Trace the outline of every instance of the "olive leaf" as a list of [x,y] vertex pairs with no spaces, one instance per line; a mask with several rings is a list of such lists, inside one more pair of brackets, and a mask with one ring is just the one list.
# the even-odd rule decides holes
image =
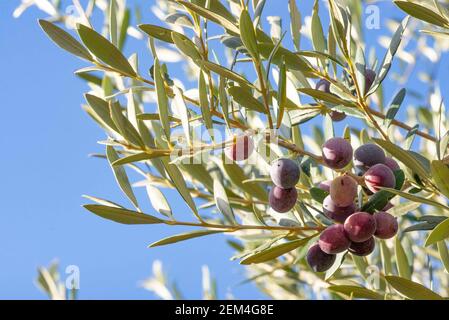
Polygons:
[[207,230],[202,230],[184,233],[168,237],[157,241],[149,245],[148,247],[155,247],[162,246],[175,243],[204,236],[219,233],[226,232],[222,230],[209,230],[205,229]]
[[92,29],[88,27],[81,24],[77,24],[77,30],[80,37],[85,46],[99,59],[111,67],[116,69],[126,75],[133,77],[137,76],[136,72],[128,61],[119,50],[119,49],[101,35]]
[[89,211],[103,218],[124,224],[152,224],[163,223],[165,222],[153,216],[130,210],[121,208],[107,206],[101,205],[92,204],[82,206]]
[[385,276],[386,281],[397,291],[406,298],[420,300],[440,300],[444,299],[441,296],[429,289],[420,284],[404,278],[395,276]]
[[45,32],[49,38],[55,42],[59,47],[79,57],[89,61],[93,60],[92,56],[86,48],[73,37],[68,33],[54,24],[45,20],[40,19],[39,23],[41,27]]

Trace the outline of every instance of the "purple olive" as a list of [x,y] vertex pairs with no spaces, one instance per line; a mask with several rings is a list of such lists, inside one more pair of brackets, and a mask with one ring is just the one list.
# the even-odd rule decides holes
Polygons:
[[391,238],[395,236],[398,230],[398,223],[396,218],[387,212],[380,211],[374,214],[374,219],[375,217],[377,227],[374,235],[379,238],[382,239],[387,239]]
[[345,175],[337,177],[333,180],[330,186],[330,195],[333,201],[337,206],[341,207],[345,207],[349,206],[353,203],[355,198],[357,194],[357,182],[350,176]]
[[316,84],[315,89],[326,93],[331,93],[330,90],[330,83],[329,81],[324,79],[320,79]]
[[323,272],[327,270],[332,266],[336,259],[336,256],[333,254],[328,254],[321,250],[321,249],[318,244],[316,244],[309,248],[307,255],[307,261],[312,270],[316,272]]
[[273,162],[270,169],[270,175],[273,182],[276,186],[286,189],[292,188],[298,183],[300,176],[300,172],[298,164],[294,161],[289,159],[283,158],[284,159],[279,159]]
[[374,251],[375,245],[375,241],[373,237],[372,237],[367,240],[362,242],[352,242],[348,250],[351,253],[358,256],[366,256],[370,254]]
[[377,164],[368,169],[364,176],[364,180],[366,185],[369,190],[373,192],[377,192],[381,187],[394,188],[396,183],[395,176],[390,168],[383,164]]
[[400,169],[400,167],[398,163],[393,159],[390,157],[386,157],[385,160],[384,164],[392,170],[393,172]]
[[365,170],[372,166],[380,163],[384,164],[386,157],[384,151],[377,145],[369,143],[370,144],[364,144],[357,148],[354,152],[354,165],[362,170]]
[[346,118],[346,114],[343,112],[338,111],[334,110],[333,109],[330,113],[330,118],[331,116],[332,121],[337,122],[344,120]]
[[326,141],[323,146],[322,151],[323,160],[330,168],[335,169],[341,169],[348,165],[351,161],[352,156],[353,152],[352,148],[349,142],[342,138],[332,138]]
[[373,236],[376,230],[376,220],[373,215],[365,212],[356,212],[347,218],[344,224],[344,229],[348,238],[353,242],[362,242],[367,240]]
[[297,191],[295,188],[285,189],[276,186],[272,186],[274,187],[270,190],[269,197],[269,203],[271,207],[277,212],[282,213],[290,211],[296,203],[297,199]]
[[345,220],[352,214],[356,211],[356,207],[354,203],[348,206],[344,207],[340,207],[335,204],[332,199],[330,195],[328,195],[323,201],[323,211],[326,216],[332,220],[339,223],[344,223]]
[[318,243],[322,251],[328,254],[336,254],[344,251],[348,249],[351,241],[347,237],[343,225],[339,224],[335,224],[326,228],[321,234]]

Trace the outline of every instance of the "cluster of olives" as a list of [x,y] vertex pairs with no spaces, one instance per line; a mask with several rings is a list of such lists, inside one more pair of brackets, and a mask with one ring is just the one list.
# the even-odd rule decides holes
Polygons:
[[[359,211],[353,200],[357,197],[358,182],[349,175],[344,174],[331,181],[324,181],[317,186],[330,193],[323,201],[323,212],[327,217],[335,222],[321,233],[318,243],[310,248],[307,255],[307,260],[311,268],[316,272],[323,272],[329,269],[335,261],[337,254],[347,250],[355,255],[366,256],[373,252],[375,245],[374,236],[381,239],[389,239],[397,233],[398,224],[395,218],[385,210],[390,209],[391,203],[382,210],[373,214]],[[382,187],[392,188],[396,185],[394,171],[400,168],[395,160],[386,156],[383,150],[375,144],[365,144],[353,151],[349,142],[342,138],[332,138],[325,142],[322,151],[323,160],[328,167],[338,170],[346,168],[354,156],[354,165],[362,177],[366,187],[365,192],[369,194],[376,193]]]
[[295,205],[298,195],[295,187],[299,180],[300,176],[300,170],[298,164],[293,160],[285,158],[281,158],[273,162],[270,169],[270,176],[274,185],[271,189],[269,195],[269,205],[276,211],[282,213],[290,211]]
[[[370,69],[365,69],[365,95],[371,87],[376,77],[376,72]],[[330,86],[331,85],[329,81],[325,79],[322,79],[316,83],[315,89],[326,93],[331,93]],[[346,118],[346,114],[344,112],[340,112],[335,110],[331,110],[329,114],[332,120],[336,122],[341,121]]]

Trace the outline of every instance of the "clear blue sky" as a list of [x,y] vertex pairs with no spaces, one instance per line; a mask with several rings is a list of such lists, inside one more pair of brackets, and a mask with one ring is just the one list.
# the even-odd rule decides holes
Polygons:
[[[224,236],[213,236],[162,248],[148,249],[148,244],[165,236],[181,232],[187,229],[156,226],[126,226],[103,220],[86,212],[81,206],[85,201],[81,194],[93,195],[120,202],[124,198],[115,183],[111,170],[105,162],[86,156],[93,152],[103,152],[103,147],[95,144],[105,136],[94,122],[81,110],[80,105],[84,103],[82,93],[87,91],[86,85],[72,74],[75,69],[84,66],[82,62],[54,46],[41,31],[36,22],[44,14],[35,9],[29,10],[19,20],[11,17],[18,0],[0,1],[0,40],[1,56],[0,99],[2,114],[0,133],[2,155],[0,159],[1,177],[0,191],[2,221],[0,225],[0,298],[45,298],[33,284],[37,266],[48,264],[55,257],[59,258],[62,267],[72,264],[79,266],[81,271],[81,289],[79,296],[85,299],[142,299],[155,298],[152,294],[138,287],[138,282],[150,275],[153,260],[161,259],[171,278],[176,280],[187,298],[201,298],[201,266],[207,264],[217,279],[221,298],[230,290],[236,298],[264,298],[252,285],[236,286],[244,277],[244,269],[236,262],[228,261],[233,251],[226,245]],[[287,11],[286,1],[268,0],[265,14],[286,16]],[[167,193],[176,213],[185,208],[175,193]],[[131,1],[140,3],[146,17],[152,17],[148,10],[153,1]],[[303,12],[311,12],[308,0]],[[403,16],[396,9],[395,16]]]

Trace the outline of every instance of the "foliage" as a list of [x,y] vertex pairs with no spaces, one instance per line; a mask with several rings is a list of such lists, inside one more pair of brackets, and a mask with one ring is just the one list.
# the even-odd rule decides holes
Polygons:
[[[59,46],[87,62],[86,67],[75,72],[90,88],[83,108],[105,131],[107,138],[99,143],[105,146],[105,154],[98,155],[108,162],[131,208],[92,196],[86,197],[96,203],[85,205],[87,210],[104,218],[126,224],[158,224],[152,227],[185,225],[199,228],[192,232],[164,239],[151,245],[164,245],[221,232],[233,236],[229,243],[237,252],[233,258],[248,266],[249,281],[255,282],[269,297],[289,299],[293,298],[433,299],[447,296],[449,255],[445,239],[449,238],[449,188],[448,121],[445,107],[439,90],[437,72],[442,55],[448,50],[449,16],[446,1],[394,1],[397,7],[415,18],[384,21],[393,34],[379,38],[384,53],[364,43],[363,0],[316,1],[312,12],[300,12],[295,0],[288,0],[289,28],[283,27],[279,19],[269,19],[270,31],[263,30],[264,0],[243,1],[195,0],[157,1],[154,10],[165,26],[140,21],[139,10],[134,19],[124,0],[90,1],[85,9],[75,0],[78,18],[68,17],[61,12],[61,1],[35,1],[52,17],[38,22],[46,34]],[[322,142],[334,136],[344,136],[354,147],[369,142],[376,143],[399,162],[405,181],[394,189],[384,189],[369,201],[366,194],[360,192],[359,205],[374,211],[389,200],[394,206],[390,212],[399,218],[400,232],[395,239],[379,241],[374,255],[362,258],[349,254],[339,254],[333,266],[324,274],[314,273],[304,261],[307,249],[329,222],[321,212],[322,196],[314,185],[335,176],[320,156]],[[299,162],[302,177],[297,185],[298,201],[291,212],[280,214],[267,207],[270,162],[280,157],[288,157]],[[226,160],[221,151],[233,145],[234,135],[243,133],[254,138],[256,148],[249,159],[238,163]],[[148,55],[126,54],[124,50],[128,35],[146,43],[155,63],[144,68]],[[167,188],[176,189],[192,214],[189,220],[185,214],[173,212],[162,191]],[[154,213],[143,213],[133,189],[146,186]],[[346,126],[338,135],[339,128],[328,116],[334,111],[347,113]],[[416,69],[421,83],[420,91],[406,89],[407,80]],[[104,13],[103,28],[92,28],[91,19],[97,9]],[[330,81],[330,94],[314,89],[319,79]],[[185,68],[185,83],[172,76],[180,62]],[[376,76],[371,86],[367,86],[364,74],[365,69],[375,69]],[[129,170],[138,173],[143,179],[133,184],[128,176]],[[395,88],[396,96],[384,97],[386,84]],[[355,176],[354,166],[350,164],[342,171]],[[423,68],[417,63],[422,57],[430,67]],[[57,23],[63,23],[75,32],[66,31]],[[216,129],[204,138],[204,129]]]

